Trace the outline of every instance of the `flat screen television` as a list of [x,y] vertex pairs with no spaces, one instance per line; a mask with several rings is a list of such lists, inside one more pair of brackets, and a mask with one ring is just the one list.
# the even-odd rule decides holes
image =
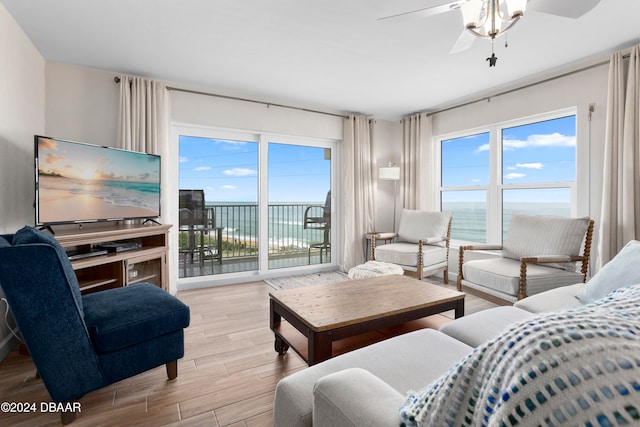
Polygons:
[[158,218],[160,214],[160,156],[36,135],[35,140],[35,181],[36,185],[35,220],[37,226],[91,222]]

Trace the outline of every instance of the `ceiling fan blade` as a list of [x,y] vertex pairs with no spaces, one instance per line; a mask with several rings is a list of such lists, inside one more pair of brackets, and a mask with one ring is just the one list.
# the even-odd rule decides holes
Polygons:
[[466,30],[463,30],[456,42],[449,53],[453,54],[461,52],[470,48],[476,38],[473,34]]
[[388,16],[377,19],[380,20],[385,20],[403,17],[410,15],[414,15],[418,17],[424,17],[431,16],[447,12],[451,10],[459,9],[461,4],[467,0],[457,0],[448,3],[437,6],[415,10],[398,14]]
[[544,13],[576,19],[593,9],[601,0],[565,0],[561,1],[555,0],[530,0],[527,7],[527,11],[531,10]]

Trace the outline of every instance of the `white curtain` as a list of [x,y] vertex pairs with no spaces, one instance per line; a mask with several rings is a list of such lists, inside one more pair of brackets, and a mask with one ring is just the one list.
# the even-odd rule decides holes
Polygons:
[[402,124],[403,137],[401,159],[400,199],[402,204],[401,208],[412,209],[435,210],[435,179],[432,168],[433,164],[431,117],[425,113],[419,113],[403,119]]
[[342,255],[342,267],[345,271],[365,261],[363,242],[365,233],[374,230],[374,194],[372,176],[373,163],[371,138],[372,124],[366,116],[351,116],[344,121],[342,163],[342,185],[343,228]]
[[639,145],[640,113],[640,46],[635,46],[630,53],[626,86],[623,54],[619,52],[612,55],[610,63],[603,175],[603,192],[596,269],[598,270],[618,253],[621,248],[630,240],[638,239],[640,232],[640,149]]
[[168,143],[170,128],[170,107],[169,94],[164,83],[132,76],[120,75],[120,102],[119,115],[118,146],[124,149],[155,154],[162,154],[163,149]]

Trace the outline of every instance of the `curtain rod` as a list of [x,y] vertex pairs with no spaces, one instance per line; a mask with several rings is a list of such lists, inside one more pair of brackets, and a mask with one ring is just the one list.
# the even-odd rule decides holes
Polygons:
[[200,95],[209,96],[232,100],[247,102],[265,105],[268,107],[272,106],[314,113],[343,118],[349,118],[347,116],[340,114],[305,108],[276,103],[262,101],[245,98],[212,93],[167,86],[167,90],[172,91],[176,91]]
[[[608,64],[611,60],[606,60],[583,67],[554,76],[511,89],[491,95],[480,98],[435,111],[431,112],[424,111],[421,113],[425,113],[429,116],[448,111],[466,106],[491,99],[495,97],[501,96],[532,87],[558,79],[582,72]],[[626,54],[622,56],[625,59],[629,58],[630,54]]]
[[[340,114],[327,112],[318,110],[310,109],[275,103],[256,100],[213,93],[168,86],[165,88],[169,91],[176,91],[200,95],[209,96],[232,100],[247,102],[265,105],[269,107],[273,106],[277,107],[297,110],[343,118],[348,118],[350,117]],[[121,80],[119,76],[114,77],[114,83],[120,83]]]

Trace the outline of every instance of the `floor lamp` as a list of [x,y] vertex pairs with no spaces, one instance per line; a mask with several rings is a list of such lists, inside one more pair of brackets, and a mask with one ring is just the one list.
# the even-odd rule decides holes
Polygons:
[[393,215],[393,231],[395,234],[396,222],[396,209],[397,187],[397,183],[400,179],[400,167],[396,166],[394,162],[389,162],[388,166],[379,168],[379,179],[381,180],[394,181],[394,192]]

